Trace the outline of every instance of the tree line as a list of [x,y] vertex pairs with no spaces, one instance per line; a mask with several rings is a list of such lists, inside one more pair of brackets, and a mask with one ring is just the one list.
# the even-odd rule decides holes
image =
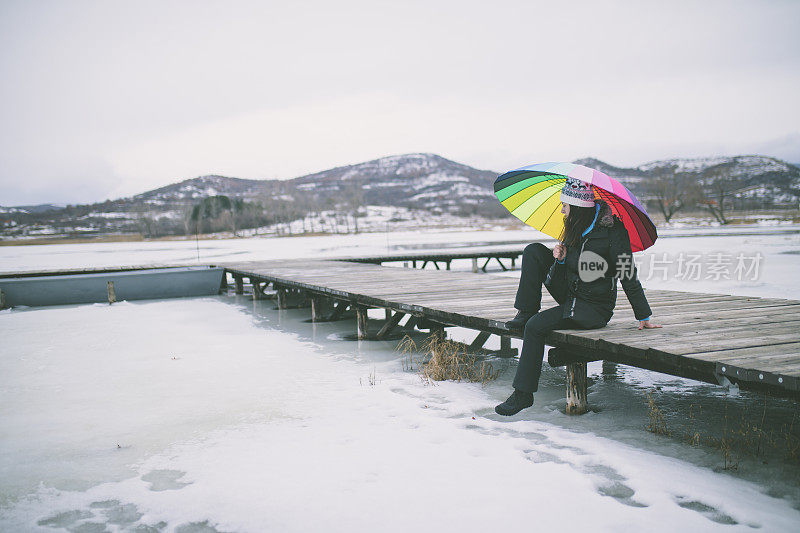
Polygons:
[[[756,183],[753,178],[737,175],[734,171],[734,162],[726,162],[708,167],[701,172],[680,170],[676,164],[656,168],[652,175],[645,179],[643,186],[647,199],[648,208],[657,210],[664,218],[667,223],[679,212],[699,208],[706,211],[720,224],[729,224],[731,213],[735,211],[782,208],[797,208],[797,198],[800,194],[796,186],[798,176],[784,173],[768,173],[759,175]],[[768,183],[775,183],[772,187],[765,186]]]

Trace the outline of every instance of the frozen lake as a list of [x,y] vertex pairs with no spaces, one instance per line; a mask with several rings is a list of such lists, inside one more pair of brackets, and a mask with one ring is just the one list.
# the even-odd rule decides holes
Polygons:
[[[723,388],[619,366],[590,364],[590,413],[577,418],[564,415],[564,371],[546,368],[534,407],[509,420],[496,416],[492,408],[509,394],[515,361],[492,360],[502,376],[485,387],[466,383],[425,384],[414,371],[405,371],[394,341],[346,341],[355,326],[351,321],[310,324],[307,310],[274,311],[274,303],[231,294],[216,297],[0,311],[0,531],[483,531],[535,523],[536,529],[582,527],[603,531],[796,531],[800,522],[797,403],[743,392],[731,395]],[[800,299],[800,235],[789,226],[772,235],[664,237],[646,254],[636,254],[645,287]],[[199,241],[200,262],[378,254],[395,251],[529,240],[540,234],[532,231],[396,233],[322,237]],[[134,264],[198,262],[195,241],[0,247],[0,271]],[[712,253],[762,255],[757,279],[682,279],[668,269],[649,276],[651,257],[664,261],[692,251],[709,260]],[[658,436],[648,430],[650,393],[671,434]],[[725,453],[718,441],[739,432],[741,440]]]

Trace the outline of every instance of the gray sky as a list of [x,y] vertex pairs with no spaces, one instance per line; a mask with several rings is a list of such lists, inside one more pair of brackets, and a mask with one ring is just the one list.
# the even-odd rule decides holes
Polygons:
[[619,2],[485,1],[324,2],[0,1],[0,205],[53,202],[82,203],[129,195],[187,178],[213,173],[246,178],[284,178],[398,153],[429,151],[476,167],[502,171],[533,162],[594,156],[616,165],[634,165],[661,158],[758,153],[800,162],[800,1],[646,1]]

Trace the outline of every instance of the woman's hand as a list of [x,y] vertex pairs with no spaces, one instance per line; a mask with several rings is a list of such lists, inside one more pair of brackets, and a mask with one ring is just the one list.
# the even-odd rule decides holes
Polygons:
[[652,323],[649,319],[647,320],[640,320],[639,322],[638,329],[640,330],[644,329],[659,328],[663,328],[661,327],[663,326]]
[[564,258],[566,254],[566,249],[564,245],[559,243],[554,247],[553,252],[553,257],[557,260],[561,261],[560,260],[564,259]]

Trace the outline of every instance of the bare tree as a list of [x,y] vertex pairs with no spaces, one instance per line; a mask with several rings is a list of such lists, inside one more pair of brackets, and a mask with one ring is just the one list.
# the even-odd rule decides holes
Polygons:
[[743,187],[741,181],[731,175],[731,163],[722,163],[708,168],[703,172],[704,182],[704,198],[702,202],[709,210],[712,215],[720,224],[724,225],[728,223],[726,212],[732,200],[734,193]]
[[354,181],[350,181],[343,189],[345,204],[354,221],[354,233],[359,233],[358,222],[358,212],[364,201],[364,192],[362,183]]
[[647,183],[647,190],[655,199],[659,210],[665,218],[665,222],[669,223],[672,217],[680,210],[699,201],[702,197],[702,191],[696,175],[677,171],[677,165],[670,165],[656,169],[653,176]]

